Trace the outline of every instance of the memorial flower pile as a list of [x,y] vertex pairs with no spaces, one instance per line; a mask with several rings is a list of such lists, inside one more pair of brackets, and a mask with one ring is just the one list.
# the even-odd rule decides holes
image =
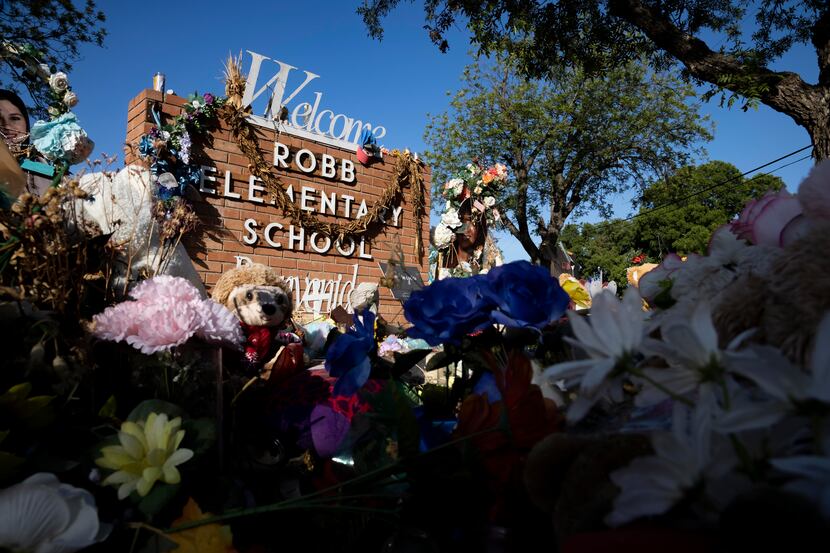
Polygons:
[[[588,358],[557,363],[545,370],[546,378],[563,382],[565,389],[574,394],[567,411],[568,422],[576,424],[588,415],[590,406],[601,405],[608,411],[629,401],[644,412],[663,404],[664,408],[648,423],[651,454],[637,456],[610,472],[610,480],[620,489],[604,520],[614,527],[646,519],[659,520],[665,525],[693,523],[699,530],[718,528],[729,534],[736,517],[754,501],[772,500],[781,505],[801,505],[806,517],[829,520],[826,497],[830,451],[827,446],[830,435],[830,298],[825,288],[793,291],[802,274],[823,270],[828,243],[825,233],[830,226],[828,166],[826,162],[816,166],[795,195],[785,192],[771,193],[747,205],[735,221],[713,233],[707,255],[686,257],[668,256],[662,264],[639,279],[639,290],[629,286],[622,301],[607,292],[595,297],[589,317],[569,313],[574,336],[564,338]],[[655,310],[645,312],[641,295]],[[797,274],[785,275],[787,266]],[[617,428],[626,431],[626,421]]]
[[[39,199],[24,194],[0,219],[0,320],[6,346],[0,389],[0,549],[16,551],[291,551],[295,550],[446,551],[531,550],[531,544],[560,551],[593,550],[626,536],[676,538],[686,545],[725,551],[746,539],[747,520],[762,541],[779,530],[775,524],[756,524],[760,516],[800,524],[822,537],[830,519],[830,287],[830,163],[817,165],[795,194],[778,192],[749,203],[737,219],[713,233],[706,255],[668,256],[621,296],[598,280],[583,287],[586,310],[567,311],[573,300],[547,269],[519,260],[462,278],[449,277],[412,292],[402,306],[405,325],[383,320],[376,293],[362,294],[368,309],[281,333],[253,373],[243,363],[241,321],[188,280],[149,270],[136,276],[122,267],[127,211],[114,211],[93,231],[84,222],[95,206],[84,188],[68,179]],[[129,168],[103,183],[134,203],[149,217],[187,221],[182,192],[191,183],[194,148],[224,101],[208,94],[191,98],[172,126],[158,125],[141,146],[153,169]],[[466,223],[462,204],[491,224],[499,219],[494,199],[507,177],[506,168],[471,166],[440,188],[447,205],[435,235],[454,234]],[[136,200],[148,190],[157,191],[155,208]],[[160,236],[177,243],[183,230]]]

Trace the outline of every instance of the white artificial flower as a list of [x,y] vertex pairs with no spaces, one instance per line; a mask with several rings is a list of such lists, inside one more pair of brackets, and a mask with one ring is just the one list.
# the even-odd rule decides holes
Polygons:
[[474,190],[474,193],[478,195],[480,195],[481,194],[483,190],[482,190],[481,186],[476,186]]
[[710,239],[708,250],[708,257],[714,261],[724,265],[737,264],[743,251],[750,247],[746,241],[740,238],[732,232],[729,225],[723,225],[714,231]]
[[[726,439],[711,432],[713,405],[711,401],[700,401],[693,411],[679,403],[675,403],[671,432],[657,432],[650,436],[655,455],[635,459],[627,466],[611,473],[610,478],[621,490],[614,503],[613,510],[605,519],[610,526],[619,526],[642,517],[658,515],[666,512],[685,497],[686,493],[702,484],[724,477],[737,463]],[[719,499],[726,503],[730,498],[721,493]]]
[[601,294],[603,290],[602,281],[598,279],[589,279],[586,283],[585,287],[592,299],[600,294]]
[[476,165],[472,163],[471,163],[466,166],[466,167],[468,171],[469,171],[471,175],[475,175],[479,173],[480,173],[481,169]]
[[826,456],[805,455],[770,460],[771,465],[780,471],[799,477],[783,486],[788,490],[808,498],[816,504],[825,519],[830,519],[830,457]]
[[489,208],[494,206],[496,202],[495,198],[491,196],[488,196],[484,198],[484,205]]
[[445,184],[445,188],[451,192],[453,197],[460,195],[463,191],[464,185],[465,184],[463,180],[459,178],[455,178],[450,180]]
[[554,364],[545,371],[545,376],[554,381],[564,379],[569,390],[579,383],[579,394],[567,412],[568,421],[575,422],[580,420],[599,399],[611,395],[612,399],[622,399],[619,378],[607,379],[618,366],[639,350],[645,334],[645,316],[638,291],[633,287],[629,287],[621,301],[608,291],[603,291],[593,299],[589,325],[580,315],[573,311],[568,313],[575,339],[564,338],[570,343],[584,350],[590,358]]
[[688,316],[685,314],[668,317],[661,323],[661,333],[662,341],[648,340],[645,349],[650,353],[663,357],[668,362],[669,368],[647,368],[643,372],[646,377],[643,386],[635,401],[640,406],[655,404],[665,399],[668,394],[662,388],[668,389],[675,395],[682,396],[696,391],[700,394],[715,393],[715,387],[708,384],[717,384],[727,377],[726,364],[734,357],[732,353],[753,331],[744,332],[735,338],[724,351],[720,350],[718,343],[718,336],[711,319],[711,307],[707,301],[700,301]]
[[198,109],[203,106],[199,100],[193,100],[191,103],[191,104],[194,109]]
[[443,249],[449,246],[455,238],[455,234],[452,230],[442,223],[439,223],[436,228],[434,234],[434,243],[436,248]]
[[49,84],[52,90],[56,92],[63,92],[67,90],[69,85],[68,78],[66,74],[62,72],[58,72],[53,74],[49,78]]
[[51,74],[50,67],[46,64],[40,63],[37,69],[38,76],[44,79],[49,79]]
[[459,227],[463,224],[461,220],[457,209],[449,208],[442,214],[441,221],[442,224],[452,229],[455,229]]
[[52,473],[38,473],[21,482],[0,492],[0,549],[38,553],[70,553],[87,547],[100,539],[101,530],[94,498],[88,491],[61,483]]
[[736,356],[730,363],[730,370],[756,383],[769,398],[760,401],[747,399],[732,406],[719,421],[718,429],[724,432],[734,432],[742,430],[767,427],[781,420],[787,415],[813,406],[823,410],[830,406],[830,312],[827,312],[820,323],[815,336],[815,346],[806,372],[791,363],[778,349],[768,346],[754,346],[747,349],[744,355]]
[[673,253],[668,255],[663,259],[662,263],[641,277],[638,282],[638,288],[641,294],[648,302],[653,303],[656,297],[659,296],[663,289],[663,281],[669,281],[673,282],[673,278],[677,271],[682,268],[684,262],[678,255]]
[[47,113],[52,117],[56,117],[60,115],[60,110],[57,108],[53,106],[49,106],[47,109]]
[[67,91],[64,95],[63,102],[68,108],[72,108],[78,104],[78,98],[75,93],[71,91]]

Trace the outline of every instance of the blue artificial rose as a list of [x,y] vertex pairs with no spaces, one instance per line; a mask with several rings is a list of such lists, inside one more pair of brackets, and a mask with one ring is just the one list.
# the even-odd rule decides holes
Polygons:
[[333,391],[334,395],[353,396],[365,383],[369,377],[371,369],[371,361],[369,356],[376,348],[374,333],[375,314],[368,310],[363,313],[363,321],[355,312],[353,328],[337,338],[327,351],[325,366],[330,375],[337,378]]
[[407,331],[407,335],[413,338],[421,338],[432,346],[447,342],[458,343],[463,336],[487,327],[490,323],[489,313],[495,307],[486,292],[488,283],[485,277],[476,275],[468,278],[449,278],[437,281],[424,288],[413,293],[403,306],[406,319],[415,326]]
[[569,305],[570,298],[547,269],[534,265],[527,261],[517,261],[492,269],[486,276],[489,282],[488,292],[490,299],[497,305],[492,311],[492,321],[513,328],[522,327],[530,327],[541,328],[561,317]]

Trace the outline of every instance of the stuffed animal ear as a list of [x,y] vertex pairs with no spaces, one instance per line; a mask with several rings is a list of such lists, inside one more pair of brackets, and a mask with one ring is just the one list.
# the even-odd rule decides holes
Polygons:
[[290,290],[288,285],[284,279],[273,269],[263,264],[252,264],[237,267],[226,272],[222,275],[214,286],[211,292],[211,296],[213,300],[225,306],[232,291],[237,286],[247,285],[272,286],[277,286],[284,290],[290,297]]

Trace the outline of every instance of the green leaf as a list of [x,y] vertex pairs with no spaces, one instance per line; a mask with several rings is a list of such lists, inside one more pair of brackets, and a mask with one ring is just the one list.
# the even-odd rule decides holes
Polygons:
[[[180,484],[174,484],[174,485],[158,482],[148,494],[148,495],[140,499],[137,506],[139,510],[149,518],[153,518],[157,514],[175,497],[180,487]],[[135,491],[132,496],[140,497]]]
[[16,473],[18,468],[23,465],[25,459],[4,451],[0,451],[0,481],[5,481],[12,477]]
[[185,430],[185,446],[194,451],[194,454],[198,455],[207,451],[216,441],[217,434],[215,420],[207,418],[198,418],[200,419],[186,420],[181,427]]
[[116,419],[117,404],[115,396],[111,395],[100,409],[98,413],[98,417],[109,419]]
[[127,421],[136,422],[146,420],[151,413],[163,414],[167,414],[169,418],[182,417],[186,416],[184,410],[180,407],[167,401],[155,399],[150,399],[142,402],[133,409],[127,417]]

